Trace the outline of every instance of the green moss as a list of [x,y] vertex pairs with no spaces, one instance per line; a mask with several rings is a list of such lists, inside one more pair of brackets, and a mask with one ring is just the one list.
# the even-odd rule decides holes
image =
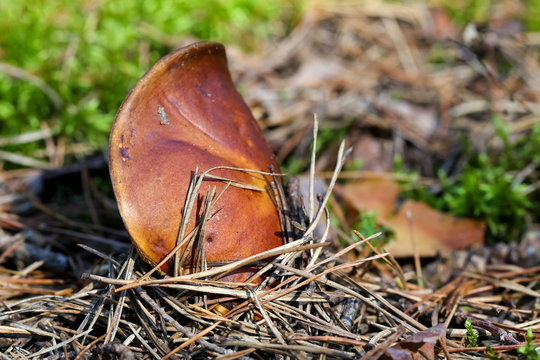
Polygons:
[[526,0],[525,5],[527,10],[525,16],[526,27],[528,31],[536,32],[540,31],[540,0]]
[[520,346],[517,350],[518,353],[523,355],[525,356],[527,360],[540,360],[540,355],[536,350],[536,346],[532,343],[533,339],[533,334],[532,329],[529,328],[527,331],[526,340],[526,345],[524,345]]
[[487,240],[491,242],[498,241],[513,241],[519,238],[525,229],[528,218],[534,222],[539,221],[540,208],[539,201],[540,196],[534,176],[528,176],[524,169],[540,169],[540,125],[536,123],[530,133],[519,137],[516,141],[511,141],[507,130],[498,118],[494,117],[493,121],[497,130],[497,134],[504,144],[502,152],[495,152],[489,149],[487,153],[474,153],[466,150],[467,163],[459,173],[450,179],[444,171],[438,172],[439,190],[435,193],[430,192],[425,188],[417,188],[405,192],[406,196],[421,200],[426,202],[435,208],[458,216],[469,217],[485,220],[487,224]]
[[[500,1],[492,0],[440,0],[439,3],[446,9],[452,20],[458,27],[462,27],[471,22],[485,23],[489,21],[490,17],[495,12],[495,7],[500,5]],[[515,1],[519,7],[521,2],[523,10],[515,15],[517,19],[523,21],[526,31],[540,31],[540,0],[525,0],[523,1]]]
[[454,23],[463,28],[468,22],[484,22],[488,20],[491,8],[494,3],[494,0],[459,0],[455,1],[445,1],[443,2]]
[[469,347],[477,347],[478,345],[478,333],[473,329],[472,325],[472,321],[471,319],[467,319],[464,325],[467,333],[466,340],[466,346]]
[[[119,0],[115,1],[20,0],[0,2],[0,61],[23,70],[25,75],[19,79],[0,71],[0,137],[39,129],[42,122],[57,125],[59,135],[65,136],[68,145],[80,141],[89,142],[98,149],[104,149],[107,143],[108,134],[115,112],[130,89],[138,79],[153,63],[176,47],[187,37],[233,44],[253,50],[263,38],[285,36],[299,19],[302,11],[302,2],[287,0],[270,1],[228,0],[176,1],[172,0],[138,1]],[[37,86],[27,78],[39,79],[52,88],[63,102],[59,107]],[[28,154],[40,144],[31,144],[18,147],[15,151]]]

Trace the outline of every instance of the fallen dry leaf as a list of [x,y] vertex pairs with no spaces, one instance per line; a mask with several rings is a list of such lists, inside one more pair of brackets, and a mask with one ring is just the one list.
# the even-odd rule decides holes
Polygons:
[[340,196],[352,207],[358,211],[376,211],[377,222],[385,221],[394,211],[395,204],[399,194],[399,186],[393,180],[382,177],[374,177],[355,182],[351,182],[341,186],[336,186],[335,191]]
[[[475,244],[482,244],[485,230],[485,222],[477,220],[460,218],[442,213],[430,207],[424,203],[411,200],[406,200],[394,216],[394,211],[399,193],[399,186],[392,180],[387,177],[380,176],[346,184],[336,188],[336,192],[342,198],[348,206],[363,212],[375,211],[377,222],[392,229],[395,235],[395,240],[389,243],[386,249],[397,257],[410,257],[414,255],[412,241],[414,240],[417,253],[424,258],[438,254],[447,254],[453,250],[462,249]],[[411,214],[411,220],[408,219],[407,213]]]
[[445,324],[438,324],[438,325],[417,333],[400,342],[396,345],[388,350],[380,359],[399,360],[411,359],[416,360],[431,359],[435,359],[435,346],[445,335]]
[[[418,254],[423,257],[433,256],[437,254],[446,254],[457,249],[462,249],[469,246],[482,243],[486,226],[483,221],[459,218],[445,214],[433,209],[424,203],[410,200],[406,200],[401,207],[397,215],[389,219],[385,224],[393,229],[396,239],[388,245],[387,250],[397,257],[408,257],[413,255],[412,240],[414,240]],[[407,212],[411,213],[411,220],[408,219]],[[413,238],[411,240],[411,227]]]

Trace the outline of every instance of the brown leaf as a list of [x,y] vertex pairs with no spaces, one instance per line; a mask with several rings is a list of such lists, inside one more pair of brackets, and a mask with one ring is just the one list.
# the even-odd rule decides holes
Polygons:
[[347,183],[346,185],[336,187],[336,193],[340,195],[352,208],[362,211],[376,211],[377,220],[380,222],[385,220],[393,213],[396,201],[399,194],[399,187],[395,182],[388,178],[375,176],[361,181]]
[[[418,254],[424,257],[433,256],[438,253],[445,254],[457,249],[462,249],[470,245],[483,243],[485,222],[476,220],[459,218],[445,214],[433,209],[424,203],[410,200],[406,200],[401,207],[397,215],[393,218],[388,219],[385,224],[391,227],[395,234],[395,240],[388,245],[387,250],[397,257],[408,257],[413,256],[412,241],[414,240]],[[411,221],[407,216],[408,211],[411,215]],[[411,240],[411,227],[413,238]]]
[[416,360],[435,359],[435,346],[445,335],[445,324],[439,324],[435,326],[417,333],[400,342],[388,350],[381,359],[401,360],[411,359]]
[[[397,215],[393,215],[395,204],[399,194],[399,186],[392,180],[387,177],[379,176],[372,176],[361,181],[351,182],[336,188],[336,193],[346,202],[347,206],[357,211],[376,211],[376,219],[379,224],[390,227],[395,235],[395,240],[389,243],[385,249],[397,257],[410,257],[414,255],[413,251],[412,240],[414,240],[418,254],[423,257],[433,256],[437,254],[446,254],[453,250],[462,249],[471,245],[483,243],[485,228],[485,222],[477,220],[460,218],[445,214],[433,209],[424,203],[407,199],[399,209]],[[411,214],[411,222],[407,216],[407,211]],[[413,238],[411,240],[411,225]]]
[[386,353],[380,358],[383,360],[411,360],[414,358],[413,357],[409,351],[395,348],[391,348],[386,351]]

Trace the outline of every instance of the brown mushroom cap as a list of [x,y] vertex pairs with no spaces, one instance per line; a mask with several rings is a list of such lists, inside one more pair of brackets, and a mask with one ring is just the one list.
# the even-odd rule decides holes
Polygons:
[[[228,70],[224,47],[216,43],[196,43],[167,55],[159,61],[138,81],[121,106],[116,116],[110,135],[110,172],[115,195],[123,221],[141,257],[152,265],[156,264],[176,246],[182,209],[192,175],[197,167],[202,171],[218,166],[224,166],[267,171],[270,164],[279,169],[258,125],[234,85]],[[208,263],[241,259],[282,245],[280,222],[273,198],[268,191],[260,192],[229,186],[219,200],[213,210],[219,210],[208,222],[205,228],[205,253]],[[212,174],[268,189],[268,180],[266,176],[229,170],[215,170]],[[224,188],[223,181],[204,180],[193,212],[201,214],[202,198],[208,186],[216,186],[218,193]],[[187,234],[195,227],[194,213],[187,228]],[[237,277],[231,280],[244,280],[246,276]],[[168,264],[160,270],[167,272]]]

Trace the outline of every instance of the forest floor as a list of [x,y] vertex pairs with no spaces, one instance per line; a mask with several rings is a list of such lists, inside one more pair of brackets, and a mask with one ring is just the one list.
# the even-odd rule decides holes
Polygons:
[[[0,359],[183,358],[247,358],[484,359],[539,359],[540,338],[539,304],[540,238],[537,209],[540,160],[540,34],[526,33],[507,8],[488,22],[457,29],[442,10],[421,5],[379,4],[361,6],[349,2],[338,5],[324,4],[306,10],[302,20],[287,38],[261,46],[260,52],[247,54],[236,47],[226,46],[231,75],[261,127],[284,172],[300,177],[300,188],[289,192],[293,200],[309,199],[308,178],[316,179],[317,202],[329,208],[330,227],[326,233],[323,207],[314,232],[310,220],[298,227],[294,242],[277,249],[263,285],[230,284],[213,280],[236,265],[217,269],[213,277],[192,275],[161,280],[136,257],[121,221],[111,189],[106,158],[102,153],[49,171],[27,168],[2,172],[0,220]],[[317,152],[313,174],[309,173],[315,114],[318,119]],[[54,152],[55,140],[45,137],[46,151]],[[350,151],[346,159],[340,151],[341,140]]]

